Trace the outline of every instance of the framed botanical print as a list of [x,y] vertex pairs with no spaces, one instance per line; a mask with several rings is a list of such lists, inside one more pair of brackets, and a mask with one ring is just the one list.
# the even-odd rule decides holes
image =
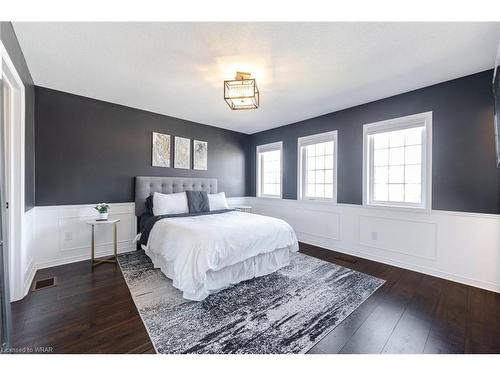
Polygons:
[[207,151],[208,143],[204,141],[193,140],[193,157],[194,161],[193,165],[193,169],[198,170],[207,170],[207,161],[208,163]]
[[157,167],[163,167],[170,168],[171,148],[171,135],[153,132],[152,139],[152,166]]
[[174,167],[184,169],[190,169],[191,159],[191,140],[187,138],[179,137],[175,136],[174,157]]

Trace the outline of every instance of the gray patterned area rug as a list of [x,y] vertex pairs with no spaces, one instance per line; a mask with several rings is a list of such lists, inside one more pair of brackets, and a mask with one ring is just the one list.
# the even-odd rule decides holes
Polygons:
[[153,343],[158,353],[237,353],[270,354],[305,353],[350,314],[377,289],[383,284],[383,280],[299,253],[292,254],[290,265],[272,274],[245,281],[210,296],[200,302],[188,301],[182,298],[181,292],[173,287],[171,281],[158,269],[154,269],[149,257],[141,250],[119,255],[119,263],[129,289]]

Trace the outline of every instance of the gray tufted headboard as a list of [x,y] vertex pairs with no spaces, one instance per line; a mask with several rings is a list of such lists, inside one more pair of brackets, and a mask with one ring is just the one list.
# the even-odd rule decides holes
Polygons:
[[167,194],[183,192],[188,190],[205,191],[208,193],[217,193],[217,179],[213,178],[195,178],[173,177],[159,177],[137,176],[135,183],[135,213],[138,217],[146,211],[145,202],[148,197],[155,192]]

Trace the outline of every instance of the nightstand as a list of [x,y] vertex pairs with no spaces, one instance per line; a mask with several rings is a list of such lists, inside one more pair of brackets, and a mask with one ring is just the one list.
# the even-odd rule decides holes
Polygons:
[[252,211],[252,206],[246,205],[235,205],[230,208],[237,210],[238,211],[249,213],[253,212]]
[[[91,226],[91,231],[92,236],[91,243],[91,266],[92,268],[100,264],[105,263],[117,263],[117,224],[121,219],[116,219],[114,220],[95,220],[87,221],[87,224]],[[110,224],[113,228],[113,241],[114,255],[103,259],[95,260],[95,226],[106,226]]]

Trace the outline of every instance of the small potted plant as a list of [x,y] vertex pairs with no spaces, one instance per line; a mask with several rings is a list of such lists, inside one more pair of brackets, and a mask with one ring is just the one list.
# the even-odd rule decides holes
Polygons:
[[110,207],[107,203],[98,203],[94,208],[98,211],[99,215],[99,221],[104,221],[108,219],[108,211]]

